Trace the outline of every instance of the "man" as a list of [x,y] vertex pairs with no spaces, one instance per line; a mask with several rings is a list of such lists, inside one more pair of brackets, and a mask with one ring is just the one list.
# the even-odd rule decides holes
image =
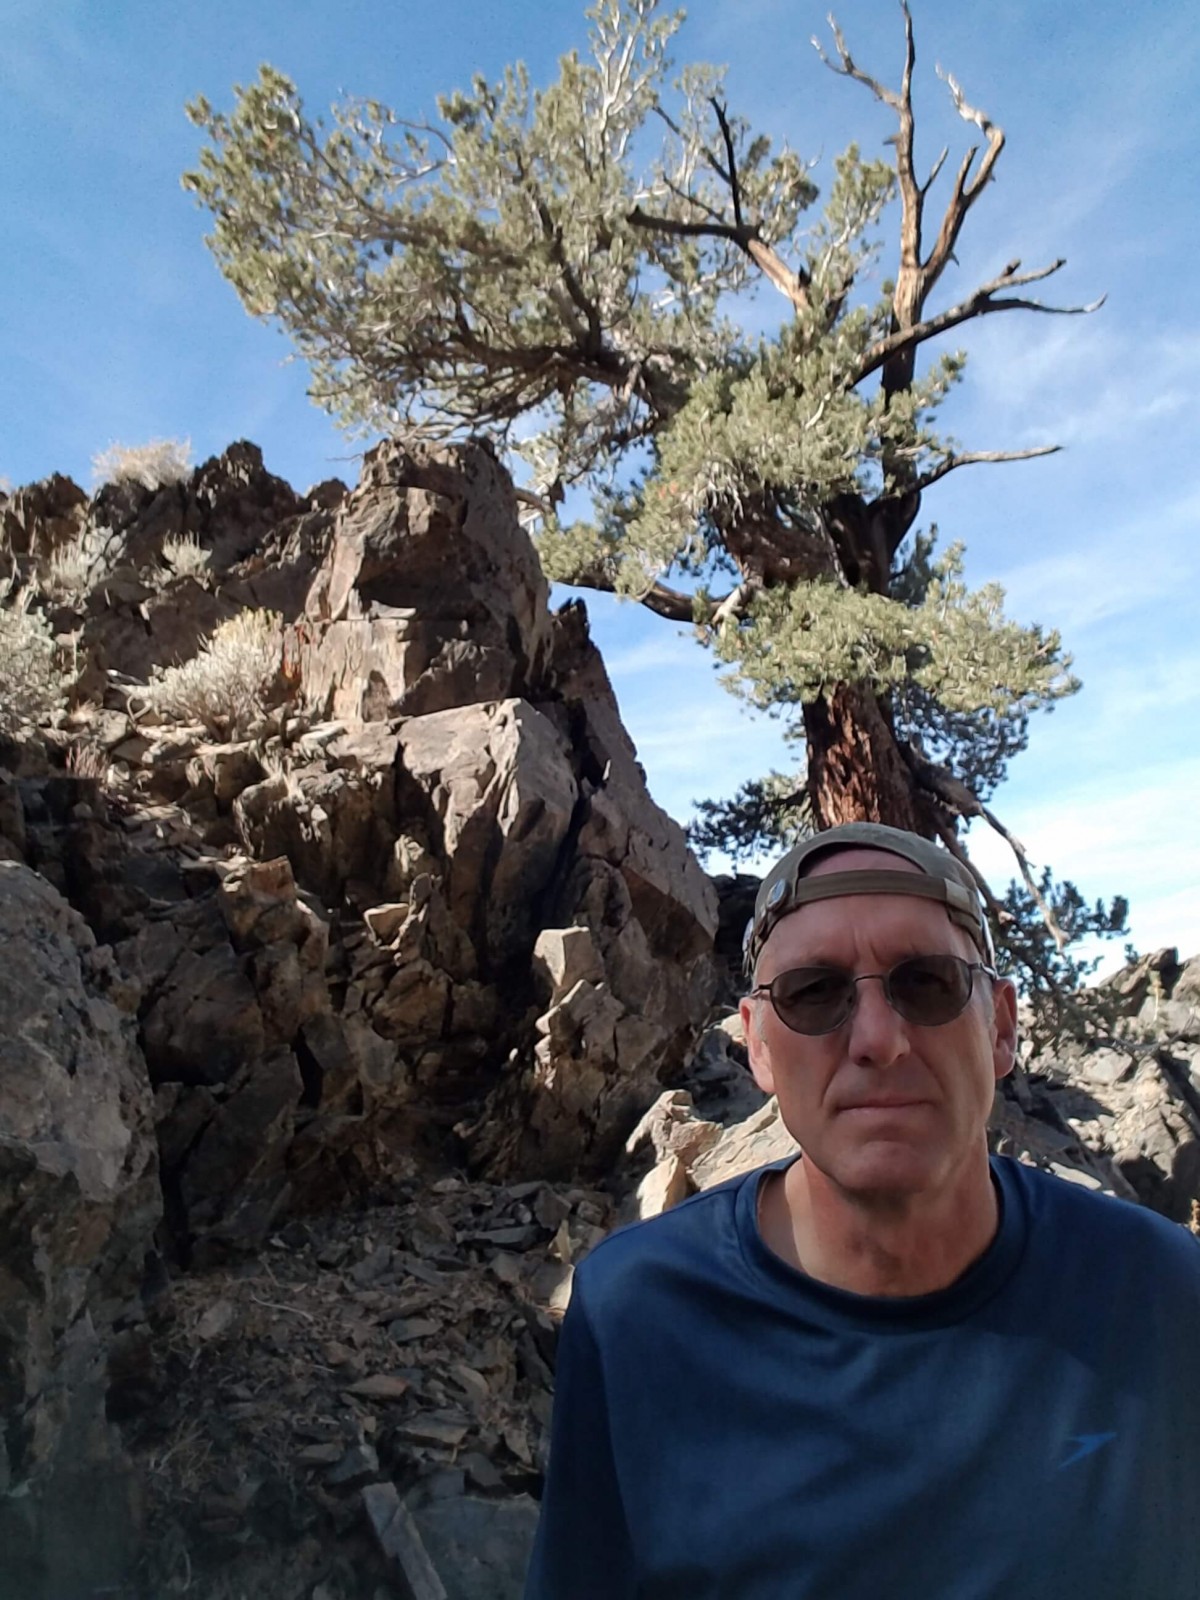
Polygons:
[[909,833],[861,823],[828,831],[792,850],[763,881],[747,941],[752,988],[741,1006],[752,1068],[803,1154],[732,1181],[606,1239],[579,1268],[561,1339],[549,1472],[526,1600],[1195,1600],[1200,1594],[1200,1250],[1188,1232],[1151,1213],[987,1154],[986,1125],[996,1080],[1011,1071],[1016,1035],[1015,989],[996,973],[985,919],[969,875],[942,849]]

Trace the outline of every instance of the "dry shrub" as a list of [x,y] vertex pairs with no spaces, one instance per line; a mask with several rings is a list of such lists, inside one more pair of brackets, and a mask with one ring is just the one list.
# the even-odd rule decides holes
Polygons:
[[162,547],[162,555],[177,577],[189,576],[197,578],[208,570],[210,553],[202,547],[194,535],[172,536],[165,540]]
[[178,666],[157,669],[147,691],[148,702],[158,714],[177,720],[201,723],[214,737],[231,738],[245,732],[263,713],[267,696],[280,669],[282,642],[282,620],[279,613],[245,610],[221,624],[192,659]]
[[47,585],[54,595],[75,598],[85,595],[102,574],[103,562],[93,548],[95,542],[86,529],[53,551],[46,570]]
[[191,440],[158,439],[141,446],[127,446],[116,442],[92,458],[93,475],[98,483],[135,483],[152,490],[183,481],[191,472]]
[[13,591],[11,578],[0,585],[0,732],[10,736],[26,725],[47,723],[65,704],[68,679],[59,667],[57,648],[46,617],[31,609],[29,591]]

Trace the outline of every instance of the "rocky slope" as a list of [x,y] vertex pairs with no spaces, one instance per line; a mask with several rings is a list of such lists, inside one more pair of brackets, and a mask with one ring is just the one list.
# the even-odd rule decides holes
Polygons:
[[[373,451],[354,492],[332,482],[299,497],[241,443],[171,488],[107,487],[91,498],[61,477],[0,498],[0,564],[46,614],[70,662],[69,709],[0,751],[0,982],[10,1019],[0,1084],[0,1593],[49,1600],[93,1594],[292,1597],[517,1596],[540,1482],[557,1329],[575,1261],[611,1226],[783,1152],[788,1136],[746,1079],[723,952],[743,920],[744,882],[718,893],[651,798],[579,605],[554,612],[505,475],[486,449]],[[1129,1036],[1059,1062],[1034,1062],[996,1104],[995,1145],[1186,1218],[1200,1187],[1200,970],[1163,952],[1124,977]],[[222,621],[266,612],[274,666],[250,717],[211,695],[197,723],[166,711],[154,688],[168,666],[198,661]],[[185,573],[173,552],[184,539],[199,549]]]

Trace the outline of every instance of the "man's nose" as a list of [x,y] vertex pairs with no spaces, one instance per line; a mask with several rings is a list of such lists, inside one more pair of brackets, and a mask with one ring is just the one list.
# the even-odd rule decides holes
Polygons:
[[887,1066],[904,1054],[908,1041],[903,1020],[887,1001],[881,980],[867,976],[857,984],[858,997],[856,1006],[849,1023],[850,1033],[848,1045],[851,1058],[866,1065]]

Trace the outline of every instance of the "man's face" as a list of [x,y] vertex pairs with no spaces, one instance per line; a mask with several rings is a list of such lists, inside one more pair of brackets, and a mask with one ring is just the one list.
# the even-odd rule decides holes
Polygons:
[[[785,1027],[766,996],[741,1002],[752,1069],[760,1088],[777,1096],[782,1119],[814,1167],[847,1193],[905,1196],[949,1188],[967,1163],[980,1158],[996,1080],[1011,1071],[1015,1041],[1015,989],[1006,979],[995,983],[976,972],[972,998],[963,1013],[949,1023],[929,1028],[908,1022],[890,1007],[878,980],[859,983],[856,1009],[847,1023],[828,1035],[802,1036]],[[855,975],[887,972],[900,960],[919,954],[953,954],[973,962],[981,959],[967,933],[951,922],[943,905],[913,895],[868,895],[833,898],[801,907],[774,928],[760,957],[756,984],[767,984],[780,972],[812,964],[835,966]],[[918,873],[904,858],[856,848],[819,860],[810,875],[877,868]]]

